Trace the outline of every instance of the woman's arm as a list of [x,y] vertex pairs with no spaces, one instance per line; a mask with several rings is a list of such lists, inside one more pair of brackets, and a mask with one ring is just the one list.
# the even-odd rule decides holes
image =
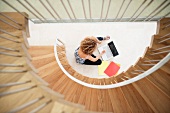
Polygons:
[[103,43],[101,42],[103,41],[98,40],[98,38],[96,37],[92,37],[93,41],[94,40],[99,44]]
[[100,59],[100,58],[105,52],[105,50],[103,50],[101,54],[100,54],[95,58],[91,56],[88,57],[88,60],[95,62],[99,59]]

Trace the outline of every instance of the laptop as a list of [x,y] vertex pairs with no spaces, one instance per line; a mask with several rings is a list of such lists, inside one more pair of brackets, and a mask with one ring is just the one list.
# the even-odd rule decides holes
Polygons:
[[118,55],[119,55],[119,54],[113,42],[113,41],[110,42],[98,48],[99,53],[101,53],[104,49],[106,52],[106,53],[102,55],[102,59],[104,60],[108,60]]

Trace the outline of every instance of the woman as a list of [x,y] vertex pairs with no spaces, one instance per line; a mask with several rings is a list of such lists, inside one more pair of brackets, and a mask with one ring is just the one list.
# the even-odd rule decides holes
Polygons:
[[100,65],[101,63],[100,57],[105,53],[105,51],[101,51],[103,52],[96,57],[94,54],[93,56],[93,52],[97,49],[97,43],[100,44],[102,44],[100,43],[104,40],[109,40],[110,38],[110,36],[102,37],[97,37],[97,38],[93,36],[89,37],[86,37],[83,41],[82,40],[80,46],[77,50],[76,48],[74,55],[75,53],[76,62],[81,64],[90,65]]

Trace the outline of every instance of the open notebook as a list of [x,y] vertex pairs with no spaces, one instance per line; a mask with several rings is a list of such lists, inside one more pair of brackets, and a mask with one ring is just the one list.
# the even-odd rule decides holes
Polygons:
[[98,48],[99,53],[101,53],[104,49],[106,52],[106,53],[102,55],[102,59],[104,60],[108,60],[113,57],[117,56],[119,54],[113,42],[113,41],[110,42]]

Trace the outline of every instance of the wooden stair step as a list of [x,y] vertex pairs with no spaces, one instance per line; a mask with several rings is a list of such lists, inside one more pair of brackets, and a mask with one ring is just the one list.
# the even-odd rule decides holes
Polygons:
[[[170,74],[169,65],[170,67],[170,62],[167,62],[167,63],[163,65],[163,66],[158,69],[161,70],[162,70],[168,74]],[[148,58],[145,58],[145,60],[143,59],[140,63],[140,64],[135,65],[139,68],[144,69],[142,70],[147,70],[151,68],[153,66],[147,66],[141,65],[142,63],[142,61],[149,60]],[[153,62],[153,64],[159,63],[157,62]],[[152,64],[150,61],[149,63],[145,63],[148,64]]]
[[[44,98],[35,103],[19,111],[22,113],[26,113],[30,112],[43,104],[46,104],[44,103],[49,102],[45,107],[49,104],[53,103],[49,101],[51,100],[48,98]],[[52,110],[47,111],[50,112]]]
[[159,69],[167,73],[168,74],[170,74],[170,68],[169,70],[170,66],[170,61],[165,64],[160,68]]
[[[20,53],[9,53],[9,52],[3,52],[0,54],[0,56],[2,59],[1,59],[3,61],[4,60],[7,59],[7,56],[8,58],[13,59],[14,58],[16,59],[16,58],[24,57],[24,55]],[[5,62],[5,61],[4,62]]]
[[29,112],[35,109],[37,109],[35,108],[41,105],[46,103],[46,106],[43,107],[48,109],[47,110],[44,111],[50,110],[48,112],[50,112],[52,108],[51,106],[51,109],[49,109],[48,110],[49,105],[51,105],[52,103],[52,106],[54,102],[55,102],[59,99],[63,99],[64,96],[58,93],[53,91],[49,88],[44,86],[39,86],[41,87],[37,87],[37,92],[41,93],[42,95],[43,93],[44,98],[32,105],[22,110],[21,112]]
[[169,53],[167,52],[162,52],[164,51],[168,51],[166,49],[158,50],[150,48],[150,50],[149,48],[150,54],[148,54],[152,57],[151,60],[152,60],[156,57],[160,58],[158,59],[162,59]]
[[91,93],[91,88],[87,88],[86,90],[86,94],[85,105],[85,110],[89,110],[91,105],[91,97],[92,91]]
[[[72,83],[74,82],[68,79],[70,78],[66,78],[62,81],[64,82],[59,85],[61,86],[56,88],[53,90],[57,89],[57,93],[58,92],[62,94],[66,96],[64,97],[68,96],[66,92],[68,91],[69,93],[68,89],[69,91],[69,88],[74,87],[72,86],[70,87],[70,83]],[[55,88],[57,86],[55,83]],[[63,76],[65,76],[64,74]],[[64,83],[64,84],[63,85],[63,83]]]
[[[68,83],[65,88],[61,93],[64,95],[65,95],[65,99],[68,98],[70,98],[68,97],[72,98],[74,96],[70,94],[74,93],[74,89],[78,87],[76,87],[77,85],[78,84],[69,78],[68,79]],[[71,97],[70,97],[70,96],[71,96]]]
[[9,58],[10,59],[24,57],[26,57],[31,60],[31,57],[27,50],[27,49],[24,44],[21,44],[19,50],[18,48],[19,52],[15,52],[6,50],[3,50],[1,49],[2,54],[1,52],[0,57],[2,58],[2,62],[4,60],[5,61],[6,60],[8,63],[8,60],[5,59],[8,59]]
[[98,103],[99,101],[98,100],[97,89],[94,89],[90,88],[91,93],[90,98],[89,109],[87,110],[92,111],[98,111]]
[[1,73],[0,76],[0,84],[4,84],[12,82],[16,82],[22,78],[27,72],[23,72],[25,73],[15,73],[11,75],[12,74],[5,73]]
[[[166,37],[162,39],[161,40],[159,35],[153,35],[151,44],[151,48],[153,49],[157,49],[170,45],[166,42],[168,41],[166,41],[162,43],[158,43],[161,41],[169,37]],[[166,51],[164,50],[169,50],[169,48],[163,48],[165,49],[161,49],[163,50]]]
[[148,66],[142,65],[142,63],[135,65],[141,68],[141,69],[145,71],[150,69],[152,66]]
[[169,32],[169,29],[164,29],[163,31],[162,27],[163,29],[166,25],[162,23],[168,22],[167,21],[170,19],[168,18],[164,18],[162,19],[158,22],[159,26],[158,31],[157,29],[157,34],[162,35],[164,35]]
[[4,44],[0,44],[1,48],[0,49],[1,52],[16,52],[21,53],[23,50],[22,45],[24,45],[24,43],[23,42],[19,43],[8,42],[6,41],[4,42],[2,43]]
[[11,39],[19,39],[23,37],[22,30],[18,30],[13,32],[9,32],[5,30],[3,30],[11,34],[15,35],[16,36],[12,36],[8,34],[4,33],[0,31],[0,35],[6,37],[10,38]]
[[121,88],[115,88],[113,89],[108,89],[108,91],[112,105],[113,111],[116,112],[123,112],[121,113],[125,112],[129,112],[127,113],[131,112],[131,110],[126,102],[126,101],[120,89]]
[[33,71],[28,71],[28,74],[26,76],[32,80],[32,81],[38,85],[45,86],[49,86],[49,83],[48,83],[44,80],[36,73]]
[[[36,86],[36,84],[31,82],[29,82],[24,84],[18,85],[16,85],[8,87],[0,88],[0,93],[9,92],[20,89],[28,87]],[[22,80],[22,77],[20,81],[19,79],[18,82],[28,81],[28,79],[24,80],[26,79]]]
[[57,100],[56,101],[59,99],[64,99],[64,95],[61,94],[53,90],[51,90],[51,88],[44,86],[42,86],[42,85],[38,87],[39,92],[41,92],[44,96],[53,100]]
[[36,68],[40,68],[41,69],[40,67],[42,67],[50,63],[55,61],[57,64],[55,57],[53,55],[52,57],[42,58],[44,59],[34,60],[33,58],[32,63]]
[[[27,19],[22,15],[17,12],[2,12],[3,14],[9,17],[14,20],[20,24],[21,24],[21,28],[25,31],[28,37],[29,37],[29,30],[28,19]],[[0,24],[3,30],[5,30],[9,32],[13,32],[17,30],[17,29],[14,28],[2,22],[0,22]],[[4,20],[11,23],[15,25],[15,23],[14,23],[10,20],[6,18]],[[23,12],[22,13],[27,16],[29,15]],[[3,17],[1,16],[1,18],[5,18]]]
[[85,105],[85,102],[88,88],[84,86],[82,88],[82,92],[81,90],[80,95],[78,98],[79,98],[78,101],[79,104]]
[[154,83],[156,87],[157,87],[161,90],[167,95],[170,96],[170,86],[169,88],[170,84],[170,81],[169,83],[170,79],[170,76],[166,73],[161,70],[158,70],[156,71],[150,75],[146,77],[150,80],[150,81]]
[[81,113],[114,113],[112,112],[98,112],[85,110],[86,111],[81,111]]
[[[150,82],[156,86],[154,87],[158,87],[160,91],[161,91],[167,95],[169,95],[170,93],[169,84],[170,86],[169,82],[170,78],[169,78],[168,74],[160,69],[157,70],[151,74],[146,77],[148,79],[149,79]],[[142,70],[143,69],[138,66],[133,67],[136,69]]]
[[138,113],[136,112],[140,113],[145,112],[151,113],[153,112],[151,108],[150,108],[142,97],[134,87],[130,84],[122,87],[121,86],[122,92],[123,90],[124,95],[126,98],[130,106],[133,113]]
[[82,87],[81,86],[80,84],[76,83],[73,81],[74,82],[73,85],[68,93],[65,97],[65,100],[75,103],[75,100],[74,99],[76,98],[78,90],[82,90],[78,88]]
[[[25,76],[24,77],[25,73],[22,73],[22,76],[21,73],[16,73],[12,75],[11,74],[1,73],[0,77],[1,81],[0,80],[0,85],[3,86],[6,84],[7,85],[13,83],[19,83],[26,82],[24,84],[20,84],[11,86],[1,87],[0,90],[1,93],[6,92],[20,88],[22,88],[28,86],[32,86],[33,85],[31,79],[30,79]],[[14,88],[11,88],[12,87]]]
[[20,44],[21,45],[23,43],[25,43],[23,37],[24,36],[20,36],[20,38],[11,38],[8,36],[4,36],[0,37],[0,46],[4,46],[10,48],[18,48]]
[[170,108],[168,106],[170,103],[169,98],[168,98],[156,87],[152,84],[151,83],[148,79],[144,78],[142,79],[141,80],[134,83],[132,83],[132,84],[144,99],[147,103],[152,109],[155,112],[169,112]]
[[48,104],[43,108],[36,113],[44,113],[42,112],[47,113],[51,113],[51,111],[53,108],[55,101],[53,101]]
[[[34,87],[33,89],[27,90],[17,93],[4,96],[0,98],[0,103],[4,103],[0,105],[3,106],[7,106],[5,107],[1,107],[1,112],[8,112],[13,109],[15,109],[15,108],[20,106],[32,100],[43,96],[37,92],[38,93],[34,93],[36,92],[36,90]],[[22,96],[22,100],[21,98]]]
[[[1,12],[8,17],[9,17],[14,20],[20,24],[21,24],[24,28],[26,23],[25,22],[25,17],[17,12]],[[12,23],[12,24],[16,25],[17,24],[13,22],[5,17],[1,15],[0,18],[4,19],[8,22]],[[10,26],[8,25],[3,25],[3,29],[7,28]],[[13,31],[11,29],[8,30]],[[25,14],[26,14],[26,13],[25,12]]]
[[[85,109],[85,106],[80,104],[74,103],[61,99],[60,99],[57,101],[63,104],[67,105],[71,107],[76,108],[76,112],[78,110],[78,111],[82,110],[81,111]],[[77,109],[77,108],[78,108],[79,109]]]
[[[63,72],[61,70],[58,70],[57,69],[56,70],[54,69],[54,70],[52,70],[52,72],[49,71],[50,73],[49,74],[48,73],[44,75],[43,75],[43,79],[49,82],[49,83],[53,81],[53,79],[55,79],[58,80],[63,75]],[[42,77],[41,75],[40,77]],[[53,79],[52,79],[53,78]]]
[[67,71],[70,75],[74,76],[74,75],[76,72],[70,65],[67,70]]
[[[144,78],[136,82],[132,83],[133,85],[140,94],[144,99],[147,103],[152,109],[155,112],[165,111],[167,110],[167,106],[165,107],[166,106],[161,106],[159,107],[159,104],[161,104],[161,102],[165,103],[166,105],[168,102],[169,101],[165,101],[166,99],[168,100],[167,98],[169,98],[170,97],[166,95],[164,91],[163,93],[163,89],[159,89],[162,87],[159,88],[159,87],[161,84],[157,86],[158,82],[157,84],[154,84],[153,82],[146,78]],[[158,97],[158,94],[161,99],[160,101],[160,99],[156,101],[155,102],[154,98]],[[127,76],[132,77],[133,75],[129,73],[125,73]],[[159,110],[157,109],[158,107],[160,108]],[[152,74],[154,74],[153,72]],[[143,85],[144,84],[146,85]]]
[[[67,83],[66,84],[68,83],[70,79],[65,75],[64,74],[61,76],[62,77],[57,80],[56,81],[56,82],[53,87],[52,89],[58,92],[61,87],[63,87],[63,83]],[[60,91],[60,93],[61,93],[61,92]]]
[[[21,42],[21,38],[12,38],[14,37],[11,38],[8,36],[9,37],[1,35],[3,37],[0,37],[0,43],[1,41],[0,45],[2,46],[6,44],[6,46],[9,46],[7,44],[14,44],[15,45],[20,43]],[[2,42],[3,42],[3,43],[2,44]]]
[[63,72],[59,71],[61,72],[53,71],[55,72],[51,74],[46,76],[46,77],[43,78],[45,81],[49,83],[49,87],[52,88],[53,88],[53,87],[58,80],[63,76]]
[[[140,66],[136,65],[134,66],[136,67],[132,66],[125,72],[123,74],[130,78],[136,77],[138,74],[132,74],[132,72],[135,72],[133,71],[139,68],[135,68]],[[142,69],[142,68],[141,67],[141,69]],[[130,76],[129,77],[129,75],[130,75]]]
[[39,70],[39,75],[42,79],[43,78],[56,72],[56,77],[57,75],[57,71],[59,73],[63,72],[62,71],[56,62],[55,64],[54,62],[54,65],[50,66],[47,68],[40,71]]
[[121,78],[125,76],[126,76],[124,72],[121,73],[117,76],[114,78],[118,81],[116,82],[122,82],[122,79]]
[[[27,58],[23,57],[18,57],[20,58],[13,58],[7,59],[7,63],[6,61],[3,62],[2,60],[2,64],[8,64],[5,66],[1,66],[0,69],[2,69],[4,71],[12,70],[13,71],[17,71],[18,70],[19,71],[20,70],[25,72],[26,71],[32,70],[37,73],[38,72],[30,62],[31,61]],[[13,65],[18,65],[20,66],[9,66],[12,64],[12,65],[15,64]],[[9,58],[8,56],[7,58]]]
[[[161,26],[162,27],[169,23],[168,20],[169,22],[170,18],[168,17],[164,17],[166,18],[162,18],[159,22],[159,23]],[[168,22],[168,23],[167,24],[167,22]]]
[[[15,60],[11,60],[10,61],[8,60],[8,62],[6,63],[6,61],[3,62],[1,62],[2,64],[9,64],[9,66],[6,65],[6,66],[0,66],[0,68],[1,70],[28,70],[28,68],[26,63],[26,59],[23,58],[20,58]],[[10,64],[14,64],[14,65],[20,65],[20,66],[10,66]],[[9,62],[10,62],[10,63]],[[12,62],[12,63],[11,63]]]
[[40,71],[41,71],[49,67],[55,66],[54,65],[58,62],[54,61],[52,62],[51,62],[38,68],[36,68]]
[[18,51],[14,51],[4,50],[0,50],[0,52],[3,52],[11,54],[20,54],[20,52]]
[[154,49],[148,49],[148,50],[145,55],[144,57],[145,57],[152,60],[156,60],[164,58],[165,56],[161,54],[157,55],[151,55],[154,53],[153,50]]
[[[111,99],[110,98],[108,91],[108,89],[104,89],[106,90],[101,90],[103,93],[103,97],[102,101],[103,107],[104,105],[103,111],[105,111],[109,112],[114,111],[112,107]],[[101,108],[97,108],[99,109]],[[98,98],[99,98],[99,97],[98,96]],[[99,110],[99,111],[100,111],[101,110]]]
[[[17,50],[20,52],[21,52],[23,48],[22,49],[22,45],[26,45],[24,41],[23,43],[22,41],[18,43],[13,42],[9,41],[3,41],[3,43],[0,43],[0,46],[6,48]],[[1,49],[1,51],[3,50],[5,49]]]
[[34,60],[34,61],[43,59],[48,58],[55,57],[54,53],[48,53],[50,54],[46,54],[41,56],[33,57],[32,60]]
[[77,89],[74,94],[73,97],[73,99],[72,100],[68,100],[74,103],[78,103],[79,99],[80,97],[81,99],[81,94],[83,87],[84,87],[86,86],[78,85]]
[[69,106],[68,105],[57,102],[55,102],[53,107],[51,111],[51,113],[80,113],[80,109],[75,107]]
[[30,54],[32,57],[36,57],[49,54],[54,53],[54,47],[52,46],[30,46],[29,50],[28,50]]
[[[0,25],[2,27],[3,30],[13,31],[12,32],[17,30],[20,30],[24,27],[20,26],[19,25],[14,23],[14,22],[11,22],[9,19],[6,19],[5,17],[3,17],[0,15],[0,17],[3,21],[0,21]],[[10,24],[10,25],[7,25]],[[9,23],[7,24],[7,23]],[[3,21],[4,21],[4,22]]]
[[110,80],[110,78],[105,78],[104,80],[106,85],[108,85],[112,84]]
[[[0,32],[1,35],[9,36],[13,38],[20,38],[21,35],[22,37],[22,30],[18,30],[11,32],[7,30],[3,30],[4,32],[1,31]],[[15,36],[8,35],[10,34],[4,33],[7,32],[9,33],[14,35]],[[17,36],[19,37],[14,37]]]
[[163,36],[167,34],[168,32],[169,34],[170,28],[170,27],[165,28],[165,26],[162,26],[160,29],[159,35]]

